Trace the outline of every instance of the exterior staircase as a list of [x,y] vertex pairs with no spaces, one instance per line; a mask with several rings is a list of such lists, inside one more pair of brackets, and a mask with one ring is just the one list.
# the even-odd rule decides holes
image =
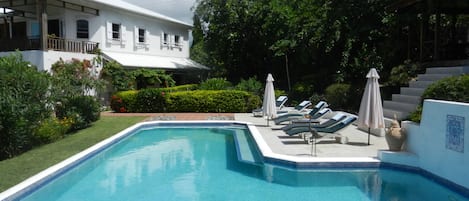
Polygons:
[[427,68],[425,74],[419,74],[415,81],[410,81],[408,87],[400,87],[400,94],[392,94],[392,100],[385,100],[383,103],[383,113],[386,118],[390,119],[394,119],[395,114],[398,120],[405,119],[411,112],[415,111],[417,107],[421,101],[421,96],[427,87],[431,84],[435,82],[444,78],[462,74],[469,74],[469,65],[463,65],[465,66],[445,67],[435,67]]

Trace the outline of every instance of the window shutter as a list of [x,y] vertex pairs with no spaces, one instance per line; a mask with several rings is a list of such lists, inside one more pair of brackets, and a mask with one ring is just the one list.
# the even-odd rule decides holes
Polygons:
[[182,47],[184,43],[183,44],[184,40],[184,39],[182,35],[180,36],[179,37],[179,44],[177,44],[181,47]]
[[126,41],[126,28],[125,26],[121,24],[121,31],[120,29],[121,33],[121,44],[124,44]]
[[162,46],[166,45],[164,43],[164,33],[162,30],[160,38],[161,47]]
[[148,46],[149,42],[149,35],[150,35],[148,30],[145,30],[144,40],[145,44],[147,44]]
[[111,41],[112,39],[112,23],[108,21],[106,23],[106,37],[108,41]]
[[134,26],[134,43],[136,47],[139,42],[139,28],[136,26]]

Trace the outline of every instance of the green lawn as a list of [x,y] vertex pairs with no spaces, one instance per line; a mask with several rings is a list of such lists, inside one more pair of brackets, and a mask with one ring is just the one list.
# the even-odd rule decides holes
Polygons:
[[136,123],[141,121],[146,117],[101,117],[101,119],[94,123],[92,127],[80,131],[56,142],[36,148],[21,155],[11,159],[0,161],[0,192],[4,191],[10,187],[13,186],[47,168],[103,140]]

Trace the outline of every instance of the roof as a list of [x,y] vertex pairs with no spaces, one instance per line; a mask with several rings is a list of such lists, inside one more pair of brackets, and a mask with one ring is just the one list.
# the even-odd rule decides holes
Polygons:
[[173,70],[209,70],[209,68],[190,59],[186,58],[170,57],[151,55],[146,55],[127,53],[113,52],[107,51],[103,51],[105,58],[115,61],[126,67],[138,67],[153,68]]
[[112,7],[124,10],[138,14],[143,15],[154,18],[186,26],[191,29],[192,25],[182,21],[166,16],[148,9],[140,7],[136,5],[120,0],[90,0],[93,2]]

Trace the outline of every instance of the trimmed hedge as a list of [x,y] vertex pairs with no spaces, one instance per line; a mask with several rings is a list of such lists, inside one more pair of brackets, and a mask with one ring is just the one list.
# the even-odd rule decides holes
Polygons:
[[[142,91],[128,93],[122,92],[116,93],[112,99],[116,101],[111,101],[111,108],[116,112],[249,112],[261,105],[261,101],[260,97],[247,92],[234,90],[208,90],[182,91],[169,93],[164,89],[147,89]],[[134,101],[124,101],[126,100],[136,100]],[[123,95],[127,96],[125,98],[121,96]],[[134,110],[128,109],[133,108]]]
[[182,85],[171,87],[166,88],[162,88],[163,91],[168,92],[186,91],[190,91],[195,90],[200,86],[197,84],[185,84],[187,85]]

